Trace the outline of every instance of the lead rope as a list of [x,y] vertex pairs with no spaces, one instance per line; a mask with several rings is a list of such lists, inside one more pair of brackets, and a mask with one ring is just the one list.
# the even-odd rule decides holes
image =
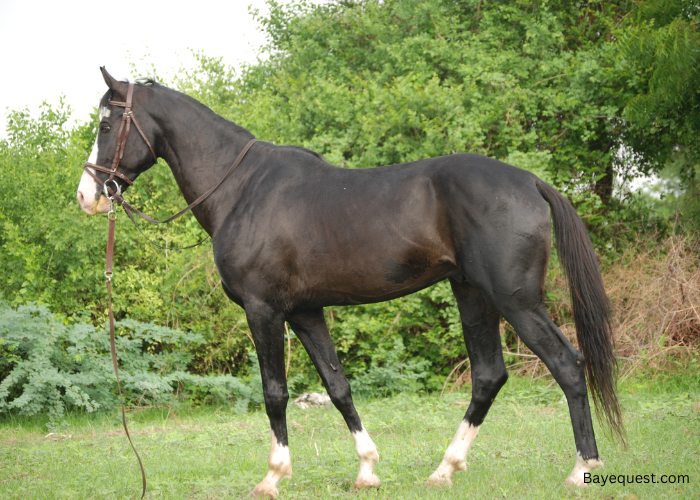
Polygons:
[[[108,294],[108,303],[110,330],[110,347],[121,405],[123,426],[131,447],[137,458],[141,472],[143,486],[141,499],[144,498],[147,484],[144,466],[130,436],[127,425],[124,401],[119,379],[115,340],[115,332],[114,317],[112,305],[112,294],[111,281],[113,274],[113,252],[117,214],[114,210],[115,198],[119,201],[129,218],[145,238],[152,244],[161,248],[165,248],[152,241],[145,235],[136,222],[133,216],[132,211],[148,221],[156,224],[167,223],[181,216],[203,201],[222,184],[227,177],[236,169],[256,140],[252,139],[246,145],[227,172],[216,185],[211,188],[191,204],[184,209],[164,221],[159,221],[148,216],[127,203],[121,195],[121,186],[114,180],[114,176],[124,177],[113,169],[109,179],[103,183],[104,193],[110,203],[110,209],[107,215],[109,222],[105,275]],[[99,170],[106,171],[106,168],[87,163],[83,170],[99,183],[101,181],[88,169],[88,165]],[[186,249],[198,246],[209,238],[209,236],[196,244],[173,249]],[[150,144],[137,125],[138,129],[150,148]],[[107,186],[111,182],[116,189]],[[125,179],[131,184],[131,180]],[[130,112],[129,117],[133,119]]]
[[[108,298],[110,345],[111,355],[116,378],[121,407],[123,427],[132,449],[136,456],[138,461],[142,477],[142,494],[141,499],[143,499],[146,491],[147,483],[145,471],[141,458],[134,445],[129,432],[126,419],[124,400],[120,384],[115,341],[115,330],[114,317],[112,305],[112,291],[111,282],[113,274],[113,266],[112,266],[115,235],[115,230],[117,214],[114,210],[114,196],[109,196],[110,204],[110,210],[108,214],[109,223],[105,274]],[[118,183],[117,185],[118,192],[120,190]],[[109,192],[106,188],[105,182],[105,192]]]

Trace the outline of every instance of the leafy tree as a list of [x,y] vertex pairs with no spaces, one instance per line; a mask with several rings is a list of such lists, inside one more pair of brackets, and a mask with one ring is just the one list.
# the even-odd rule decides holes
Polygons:
[[180,87],[265,139],[280,143],[299,143],[323,153],[330,162],[352,168],[364,168],[459,152],[477,152],[527,168],[571,194],[584,213],[592,214],[612,201],[614,171],[627,176],[627,164],[617,158],[626,124],[620,117],[625,104],[635,93],[625,68],[616,61],[612,33],[629,8],[627,1],[574,4],[564,1],[470,1],[422,0],[386,1],[365,0],[312,6],[302,2],[285,7],[271,0],[269,18],[258,17],[269,39],[265,59],[247,68],[234,82],[219,61],[200,56],[205,78],[180,80]]
[[635,151],[644,172],[659,174],[667,186],[676,187],[666,190],[669,197],[681,202],[681,206],[689,209],[696,217],[700,217],[700,101],[700,34],[698,27],[700,20],[700,3],[696,0],[653,0],[639,3],[619,33],[620,39],[619,50],[636,73],[641,83],[640,92],[627,104],[623,116],[632,124],[624,139],[626,144]]

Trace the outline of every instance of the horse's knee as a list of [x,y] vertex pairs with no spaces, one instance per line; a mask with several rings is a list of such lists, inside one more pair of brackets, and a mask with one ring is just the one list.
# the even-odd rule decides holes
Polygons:
[[329,384],[328,392],[331,400],[335,407],[339,409],[339,410],[353,404],[351,390],[351,388],[347,380],[343,376],[343,380],[339,380],[332,384]]

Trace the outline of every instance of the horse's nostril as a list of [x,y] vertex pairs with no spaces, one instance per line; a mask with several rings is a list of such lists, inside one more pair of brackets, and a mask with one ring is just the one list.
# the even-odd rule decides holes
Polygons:
[[83,205],[84,200],[84,196],[81,191],[78,191],[77,194],[77,198],[81,206],[82,205]]

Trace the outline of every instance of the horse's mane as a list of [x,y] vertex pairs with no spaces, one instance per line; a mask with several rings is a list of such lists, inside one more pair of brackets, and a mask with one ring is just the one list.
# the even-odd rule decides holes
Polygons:
[[[211,115],[217,119],[221,120],[227,124],[227,126],[234,128],[238,132],[242,132],[254,139],[254,135],[246,129],[227,119],[222,117],[206,106],[188,95],[171,88],[164,86],[157,82],[156,77],[138,77],[134,82],[136,86],[150,87],[162,91],[167,92],[171,95],[179,96],[180,99],[184,99],[202,111]],[[105,108],[108,106],[110,100],[114,100],[115,90],[109,89],[103,96],[98,107]],[[122,83],[129,83],[128,79],[121,80]],[[318,155],[317,153],[312,152],[313,154]]]

